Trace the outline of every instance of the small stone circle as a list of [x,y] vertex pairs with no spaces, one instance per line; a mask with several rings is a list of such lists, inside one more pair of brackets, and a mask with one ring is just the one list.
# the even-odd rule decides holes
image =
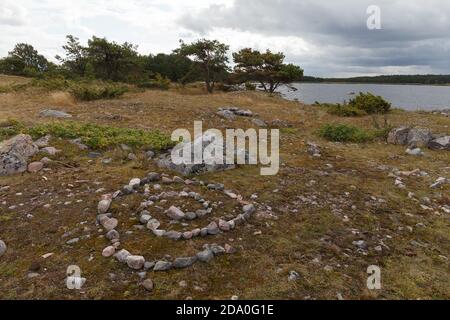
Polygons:
[[[105,229],[105,238],[110,241],[101,254],[106,258],[113,257],[121,263],[125,264],[131,269],[135,271],[141,270],[159,272],[175,269],[182,269],[187,268],[198,262],[207,263],[217,256],[234,253],[235,249],[228,245],[222,246],[215,244],[205,244],[202,249],[193,256],[187,257],[177,257],[171,262],[162,259],[154,262],[146,261],[143,256],[136,253],[131,253],[120,245],[120,233],[116,229],[120,221],[109,212],[113,202],[117,202],[122,198],[132,194],[141,194],[147,199],[140,204],[137,217],[143,228],[147,228],[150,232],[150,236],[161,237],[169,241],[184,241],[199,237],[211,237],[223,233],[230,232],[251,218],[252,214],[256,211],[254,204],[245,201],[233,191],[225,189],[224,185],[217,183],[206,184],[197,180],[185,180],[179,177],[169,178],[153,172],[142,179],[134,178],[121,189],[111,194],[103,195],[97,206],[97,222]],[[172,191],[162,191],[163,185],[177,184],[189,186],[194,185],[205,187],[209,190],[221,193],[241,207],[241,212],[231,220],[216,219],[203,227],[184,232],[160,230],[162,223],[151,215],[147,209],[161,202],[167,203],[174,198],[180,199],[189,198],[199,203],[202,208],[192,212],[183,212],[180,208],[173,206],[166,210],[165,214],[172,222],[177,223],[183,222],[187,227],[187,222],[204,217],[212,213],[214,209],[210,202],[205,199],[198,193],[186,189],[180,192]],[[148,289],[151,280],[142,285]]]

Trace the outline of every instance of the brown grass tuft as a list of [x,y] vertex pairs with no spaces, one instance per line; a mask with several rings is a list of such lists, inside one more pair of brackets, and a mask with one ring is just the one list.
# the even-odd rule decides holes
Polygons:
[[58,91],[59,92],[54,92],[50,93],[50,100],[53,105],[60,106],[72,106],[75,104],[75,100],[74,99],[70,94],[66,92]]

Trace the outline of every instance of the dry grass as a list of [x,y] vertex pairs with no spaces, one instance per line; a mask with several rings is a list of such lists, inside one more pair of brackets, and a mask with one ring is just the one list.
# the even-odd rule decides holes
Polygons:
[[[152,259],[168,254],[189,254],[199,249],[205,242],[230,243],[239,250],[237,254],[216,259],[209,265],[197,264],[193,269],[148,275],[155,281],[156,291],[149,295],[138,284],[138,276],[122,265],[101,257],[101,251],[107,244],[95,227],[95,206],[100,194],[94,191],[103,187],[109,192],[117,189],[130,179],[158,169],[154,163],[140,160],[136,162],[126,161],[126,152],[116,149],[105,152],[103,158],[113,157],[113,164],[103,165],[100,159],[92,160],[73,146],[57,140],[51,143],[64,151],[55,158],[61,162],[50,165],[52,171],[1,178],[0,186],[9,185],[11,189],[0,194],[0,222],[0,237],[8,243],[9,250],[0,263],[0,298],[51,299],[184,299],[189,296],[195,299],[229,299],[233,294],[245,299],[336,299],[338,292],[348,299],[450,299],[448,263],[450,243],[448,219],[441,210],[423,210],[418,203],[408,198],[408,191],[414,192],[417,198],[430,197],[435,206],[449,203],[449,187],[433,191],[428,187],[438,176],[450,176],[450,155],[445,152],[426,151],[426,157],[405,156],[404,147],[377,142],[368,144],[340,144],[324,141],[317,137],[316,131],[324,123],[343,123],[368,128],[372,127],[371,117],[338,118],[320,109],[255,92],[205,95],[197,88],[125,94],[122,99],[65,105],[64,110],[73,114],[76,120],[121,127],[156,129],[169,133],[176,128],[192,128],[194,120],[203,120],[206,127],[252,127],[249,119],[241,118],[234,122],[224,121],[214,114],[218,107],[233,105],[250,109],[265,120],[279,119],[290,123],[292,128],[282,130],[281,139],[282,168],[277,176],[260,177],[258,168],[248,167],[202,176],[203,180],[221,182],[248,198],[256,192],[260,206],[271,206],[279,220],[254,219],[248,224],[218,238],[170,244],[138,232],[123,239],[124,246]],[[0,95],[0,119],[15,118],[29,124],[51,120],[38,118],[39,111],[54,103],[51,96],[30,92]],[[406,112],[395,112],[388,117],[392,125],[406,124],[429,127],[438,132],[449,133],[450,119],[441,116]],[[405,170],[422,169],[429,173],[427,177],[405,177],[406,190],[397,189],[387,171],[376,169],[380,164]],[[67,290],[64,285],[65,270],[70,263],[79,265],[88,281],[82,292]],[[367,291],[365,270],[374,263],[382,268],[383,289],[377,292]],[[129,206],[120,209],[121,231],[132,229],[133,222],[128,220],[137,206],[130,197]],[[305,153],[305,143],[310,140],[318,142],[323,149],[323,158],[313,159]],[[90,233],[91,237],[72,247],[65,245],[64,232],[76,230],[72,237]],[[370,247],[367,256],[357,252],[352,242],[362,238]],[[41,264],[40,277],[31,279],[26,278],[33,261]],[[298,282],[287,282],[290,270],[296,270],[300,275]],[[316,205],[301,202],[299,196],[314,197]],[[47,261],[40,257],[47,252],[55,252]],[[386,244],[381,253],[373,248],[381,243]],[[185,279],[189,287],[181,288],[177,283]],[[8,206],[20,203],[24,204],[11,211]],[[51,209],[44,209],[45,203],[52,203]],[[110,279],[110,272],[116,275],[115,282]],[[33,213],[34,219],[25,218],[28,213]],[[370,197],[386,200],[379,203]],[[324,271],[325,266],[333,267],[331,271]]]

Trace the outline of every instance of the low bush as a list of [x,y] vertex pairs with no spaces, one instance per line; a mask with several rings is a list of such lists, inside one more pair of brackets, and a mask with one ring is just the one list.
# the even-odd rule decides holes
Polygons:
[[15,120],[5,120],[7,121],[0,122],[0,141],[7,139],[22,132],[25,128],[25,126],[21,123]]
[[171,83],[170,79],[159,74],[156,74],[155,78],[153,79],[147,80],[142,82],[138,84],[138,87],[143,88],[153,89],[168,90],[170,87]]
[[103,99],[110,99],[117,98],[121,96],[128,91],[128,88],[122,85],[106,83],[89,83],[82,82],[78,83],[72,83],[69,88],[69,92],[77,99],[83,101],[89,101]]
[[330,141],[339,142],[353,142],[358,143],[372,141],[375,137],[373,133],[370,133],[360,128],[343,124],[326,124],[319,129],[319,135],[324,138]]
[[391,104],[385,100],[380,96],[376,96],[369,92],[365,93],[360,92],[359,95],[349,101],[349,106],[364,111],[368,114],[385,114],[389,112],[391,108]]
[[325,108],[329,114],[338,115],[336,116],[345,117],[355,117],[364,116],[368,114],[366,112],[348,104],[317,104],[320,106]]
[[68,122],[55,122],[53,123],[41,124],[28,129],[28,133],[32,135],[35,139],[49,134],[55,137],[66,139],[70,139],[81,138],[83,143],[94,149],[103,149],[121,144],[125,144],[134,147],[148,147],[157,150],[164,150],[174,145],[169,136],[158,131],[149,131],[134,129],[103,126],[88,123]]
[[255,91],[256,89],[256,85],[249,81],[245,82],[245,87],[247,91]]

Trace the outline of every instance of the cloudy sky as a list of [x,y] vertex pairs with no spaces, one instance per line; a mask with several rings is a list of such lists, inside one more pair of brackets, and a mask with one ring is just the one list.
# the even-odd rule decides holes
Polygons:
[[[306,74],[318,76],[352,76],[359,75],[431,73],[450,74],[450,0],[444,0],[269,0],[80,0],[76,1],[56,0],[0,0],[0,56],[5,56],[17,42],[28,42],[49,58],[61,53],[61,47],[65,41],[65,35],[72,34],[78,37],[84,42],[93,35],[101,36],[119,42],[128,41],[139,45],[140,53],[171,52],[178,44],[179,39],[190,41],[201,37],[218,39],[230,45],[233,51],[246,47],[283,51],[287,57],[287,61],[298,64],[304,68]],[[367,29],[367,9],[371,5],[377,5],[381,10],[381,30],[371,30]]]

